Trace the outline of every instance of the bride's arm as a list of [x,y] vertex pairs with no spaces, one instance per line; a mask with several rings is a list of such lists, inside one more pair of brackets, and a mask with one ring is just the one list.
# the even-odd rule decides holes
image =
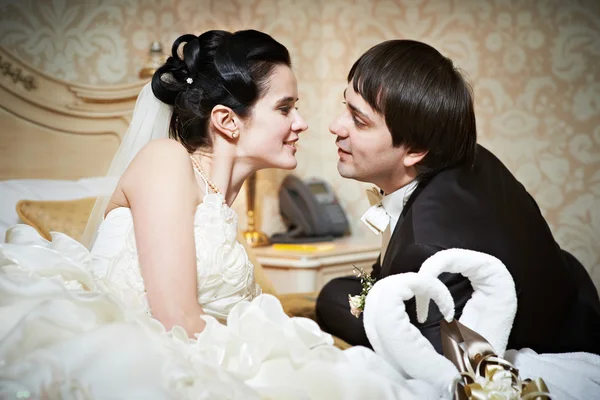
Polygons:
[[187,152],[180,144],[172,140],[165,139],[151,142],[136,157],[122,178],[121,186],[132,211],[135,235],[142,275],[147,292],[147,297],[152,314],[168,329],[176,325],[182,326],[190,337],[204,329],[205,321],[199,316],[204,313],[197,296],[197,271],[194,232],[194,213],[199,200],[199,191]]

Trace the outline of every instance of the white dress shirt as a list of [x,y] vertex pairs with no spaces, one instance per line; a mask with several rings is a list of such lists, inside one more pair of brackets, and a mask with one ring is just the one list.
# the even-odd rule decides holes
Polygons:
[[390,217],[390,224],[389,226],[392,233],[405,206],[411,194],[412,194],[418,185],[418,180],[414,180],[406,185],[389,194],[384,195],[381,202],[384,209]]

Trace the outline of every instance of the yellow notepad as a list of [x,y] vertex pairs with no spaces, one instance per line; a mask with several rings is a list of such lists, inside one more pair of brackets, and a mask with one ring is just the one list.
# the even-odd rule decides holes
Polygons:
[[282,251],[305,252],[309,253],[314,252],[332,250],[336,247],[333,243],[326,243],[304,244],[288,244],[278,243],[272,245],[272,249]]

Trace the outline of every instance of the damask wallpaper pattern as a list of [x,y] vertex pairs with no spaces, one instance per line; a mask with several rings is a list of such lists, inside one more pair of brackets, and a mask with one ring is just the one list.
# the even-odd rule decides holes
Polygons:
[[[340,110],[345,77],[352,63],[369,47],[386,39],[409,38],[429,43],[454,60],[466,73],[474,86],[480,143],[491,149],[517,176],[538,202],[560,244],[575,254],[587,267],[600,288],[600,3],[596,0],[254,0],[85,0],[34,0],[24,1],[0,0],[0,44],[27,62],[57,77],[84,83],[111,84],[136,80],[151,41],[159,40],[168,52],[171,43],[179,34],[214,29],[232,30],[254,28],[271,34],[290,49],[300,88],[300,109],[311,126],[299,143],[297,175],[324,177],[333,185],[352,221],[352,234],[377,241],[360,223],[360,216],[368,205],[364,192],[366,185],[342,179],[337,172],[334,138],[328,131],[328,124]],[[277,188],[287,172],[271,170],[259,173],[259,188],[263,230],[269,234],[284,229],[277,210]],[[242,194],[236,207],[240,212],[240,223],[244,226],[244,199]]]

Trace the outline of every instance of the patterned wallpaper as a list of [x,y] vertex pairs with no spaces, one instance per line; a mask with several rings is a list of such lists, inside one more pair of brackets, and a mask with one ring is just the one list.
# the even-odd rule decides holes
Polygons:
[[[270,33],[290,49],[300,85],[300,107],[310,126],[300,141],[298,174],[304,177],[321,175],[333,185],[350,217],[354,234],[373,241],[371,233],[360,225],[359,217],[368,205],[364,193],[365,185],[343,179],[337,175],[334,137],[327,131],[328,124],[340,109],[347,71],[358,56],[372,45],[390,38],[409,38],[427,42],[455,60],[467,73],[474,85],[480,142],[497,154],[524,184],[537,200],[560,244],[575,254],[587,267],[600,288],[600,3],[596,0],[298,0],[85,0],[0,0],[0,44],[24,60],[57,77],[91,84],[110,84],[136,80],[151,41],[160,40],[166,51],[178,34],[218,28],[232,30],[252,28]],[[286,172],[271,170],[259,173],[259,188],[263,230],[270,234],[284,228],[277,214],[277,189]],[[236,208],[243,212],[245,199],[242,194]],[[245,219],[241,212],[240,220],[243,228]]]

